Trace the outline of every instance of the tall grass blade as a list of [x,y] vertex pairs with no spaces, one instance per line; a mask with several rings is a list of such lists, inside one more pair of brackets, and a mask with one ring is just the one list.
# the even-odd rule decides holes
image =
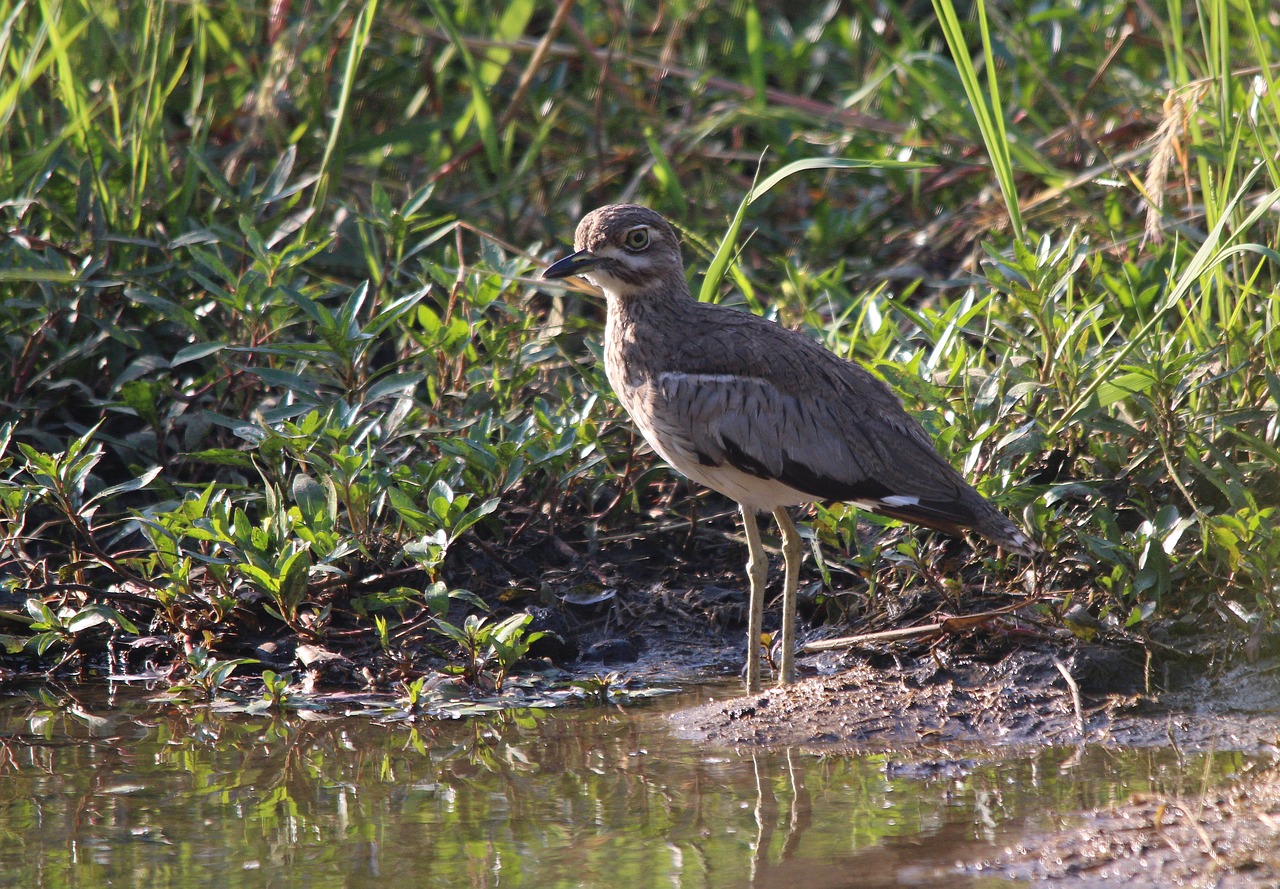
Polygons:
[[341,135],[355,89],[356,77],[362,56],[369,43],[377,7],[377,0],[369,0],[361,8],[357,16],[348,45],[340,89],[338,104],[334,111],[332,123],[321,160],[311,205],[313,211],[320,210],[325,204],[333,175]]
[[479,67],[452,19],[439,0],[428,0],[428,4],[438,23],[448,36],[464,63],[471,94],[471,115],[479,133],[490,171],[497,176],[502,172],[502,148],[493,111],[488,99],[488,91]]
[[959,76],[974,113],[1008,212],[1014,237],[1021,242],[1026,238],[1003,115],[984,0],[975,0],[987,76],[987,93],[984,93],[967,48],[967,42],[952,0],[932,0]]

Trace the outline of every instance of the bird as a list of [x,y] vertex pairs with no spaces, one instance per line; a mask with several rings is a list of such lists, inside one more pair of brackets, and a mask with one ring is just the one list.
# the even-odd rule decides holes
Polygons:
[[606,310],[603,352],[606,376],[624,409],[653,450],[679,473],[737,502],[748,548],[749,603],[746,690],[760,691],[760,645],[768,563],[755,516],[769,511],[780,529],[785,567],[779,685],[795,682],[796,598],[802,541],[787,509],[811,502],[848,502],[870,512],[957,535],[967,528],[1005,549],[1033,558],[1041,548],[965,481],[936,448],[930,436],[887,385],[856,362],[838,356],[804,334],[747,311],[697,300],[688,288],[678,235],[658,212],[635,204],[608,204],[585,215],[575,230],[574,251],[543,270],[544,280],[580,275],[604,293]]

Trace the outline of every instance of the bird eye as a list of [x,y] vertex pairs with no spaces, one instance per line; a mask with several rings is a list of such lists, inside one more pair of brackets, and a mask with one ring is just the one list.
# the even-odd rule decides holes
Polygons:
[[629,230],[626,234],[624,239],[624,243],[627,248],[633,250],[642,250],[648,247],[650,240],[650,234],[648,226],[639,226]]

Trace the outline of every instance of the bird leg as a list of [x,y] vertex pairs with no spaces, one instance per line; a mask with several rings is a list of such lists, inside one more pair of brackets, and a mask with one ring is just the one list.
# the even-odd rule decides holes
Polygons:
[[740,504],[749,555],[747,565],[749,584],[749,598],[746,690],[748,694],[754,694],[760,690],[760,652],[763,611],[768,563],[761,541],[760,534],[754,510],[745,504]]
[[779,672],[779,685],[787,685],[795,681],[795,651],[796,647],[795,632],[799,568],[802,555],[802,539],[788,513],[786,507],[780,506],[774,509],[773,514],[781,532],[785,566],[782,621],[781,664]]

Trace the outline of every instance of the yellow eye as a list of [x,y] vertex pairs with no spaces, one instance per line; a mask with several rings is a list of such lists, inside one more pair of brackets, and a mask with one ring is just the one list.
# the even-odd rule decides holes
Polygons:
[[626,234],[624,240],[624,244],[628,249],[637,251],[642,250],[648,247],[650,242],[650,232],[648,226],[639,226],[629,230]]

